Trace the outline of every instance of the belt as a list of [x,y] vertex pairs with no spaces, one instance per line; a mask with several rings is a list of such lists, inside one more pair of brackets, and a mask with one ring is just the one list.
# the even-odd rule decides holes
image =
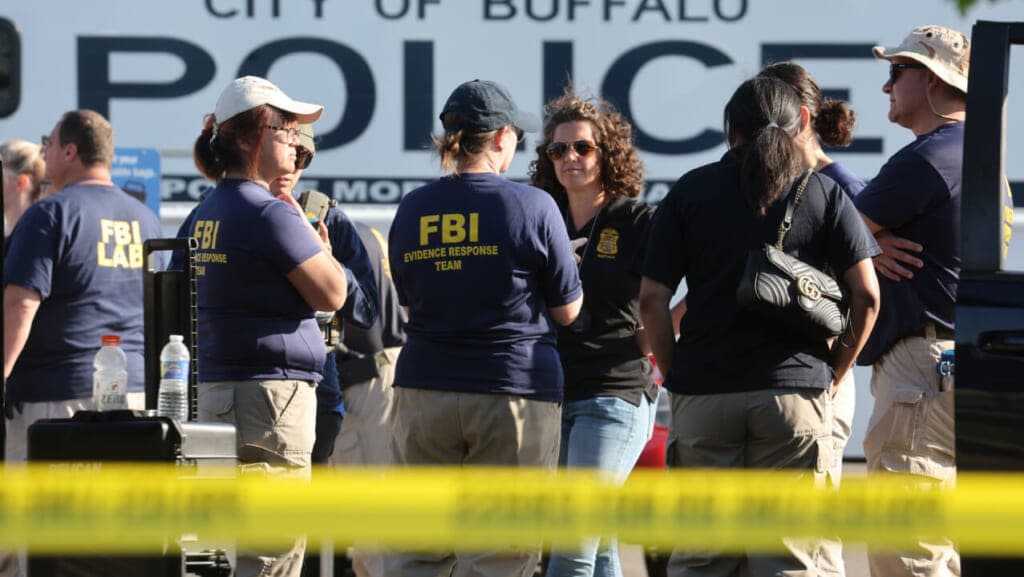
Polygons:
[[955,331],[932,322],[928,322],[921,326],[911,334],[914,336],[937,340],[955,340]]

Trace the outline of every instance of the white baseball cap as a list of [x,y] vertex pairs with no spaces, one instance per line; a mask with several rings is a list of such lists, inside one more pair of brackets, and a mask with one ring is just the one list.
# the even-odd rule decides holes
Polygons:
[[320,117],[323,111],[323,106],[294,100],[289,97],[275,85],[264,78],[253,76],[245,76],[234,80],[227,86],[218,99],[214,113],[217,123],[220,124],[236,115],[262,105],[269,105],[289,113],[295,114],[299,123],[312,123]]

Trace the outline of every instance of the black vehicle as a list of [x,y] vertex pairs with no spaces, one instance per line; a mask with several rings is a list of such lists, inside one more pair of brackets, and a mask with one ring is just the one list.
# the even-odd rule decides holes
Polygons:
[[[973,27],[968,93],[965,132],[962,196],[962,266],[956,315],[955,395],[957,458],[959,472],[983,470],[1024,471],[1024,273],[1004,270],[1004,218],[1008,185],[1005,178],[1006,116],[1011,45],[1024,43],[1024,22],[1011,23],[979,21]],[[963,575],[1024,575],[1024,559],[962,558]]]

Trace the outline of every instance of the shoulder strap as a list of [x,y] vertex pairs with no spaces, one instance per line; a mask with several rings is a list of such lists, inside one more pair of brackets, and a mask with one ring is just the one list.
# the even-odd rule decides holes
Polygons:
[[813,169],[808,169],[805,173],[796,191],[789,199],[785,215],[779,227],[777,235],[777,240],[775,245],[778,250],[783,250],[783,242],[785,237],[791,228],[794,213],[802,197],[810,177],[813,173]]

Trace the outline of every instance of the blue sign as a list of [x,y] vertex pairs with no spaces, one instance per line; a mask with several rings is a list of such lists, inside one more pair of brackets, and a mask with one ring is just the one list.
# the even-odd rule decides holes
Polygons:
[[126,192],[134,196],[144,203],[159,217],[160,213],[161,177],[161,166],[160,157],[156,149],[148,148],[115,148],[111,173],[113,182]]

